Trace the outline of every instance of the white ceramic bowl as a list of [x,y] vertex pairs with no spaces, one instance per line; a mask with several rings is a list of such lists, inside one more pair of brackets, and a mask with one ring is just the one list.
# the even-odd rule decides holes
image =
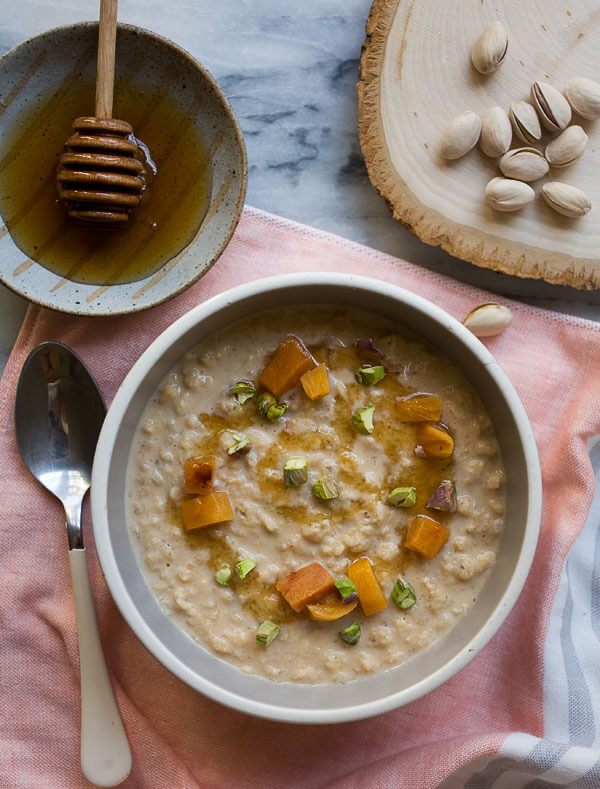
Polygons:
[[[213,298],[184,315],[155,340],[130,371],[110,407],[99,441],[92,476],[92,514],[98,555],[109,589],[127,622],[150,652],[168,669],[193,688],[233,708],[267,718],[291,722],[327,723],[357,719],[382,713],[416,699],[443,683],[467,664],[493,636],[518,598],[531,564],[538,537],[541,505],[541,477],[535,441],[525,411],[508,378],[486,348],[462,325],[438,307],[398,287],[364,277],[326,273],[281,275],[243,285]],[[325,303],[372,310],[417,333],[460,366],[480,396],[494,422],[507,470],[507,520],[496,564],[476,603],[449,633],[412,662],[348,685],[305,685],[281,684],[244,674],[192,641],[165,616],[146,584],[138,566],[126,527],[125,502],[125,472],[132,439],[141,413],[158,384],[179,358],[208,334],[254,312],[279,305]]]

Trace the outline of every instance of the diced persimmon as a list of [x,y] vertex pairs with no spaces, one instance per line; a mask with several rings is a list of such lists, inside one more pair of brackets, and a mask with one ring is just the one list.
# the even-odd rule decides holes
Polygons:
[[273,357],[261,374],[259,380],[261,385],[278,398],[298,383],[302,375],[315,367],[316,363],[312,356],[300,339],[293,335],[288,335],[280,343]]
[[440,420],[442,409],[442,399],[437,395],[423,392],[420,392],[401,397],[396,398],[396,404],[398,413],[401,420],[407,422],[436,422]]
[[449,536],[449,530],[441,524],[428,516],[420,515],[412,519],[408,531],[405,542],[405,547],[418,553],[428,559],[434,558],[441,548]]
[[443,426],[427,423],[418,423],[416,433],[417,443],[422,446],[427,456],[436,459],[445,459],[452,455],[454,447],[454,442],[452,437],[449,433]]
[[184,476],[185,482],[185,494],[205,495],[212,489],[214,480],[215,473],[216,457],[200,457],[188,459],[185,464]]
[[324,397],[330,393],[329,377],[325,363],[321,363],[316,367],[302,375],[300,381],[305,393],[309,399],[313,400]]
[[375,575],[372,564],[368,558],[364,557],[352,563],[348,569],[347,574],[351,581],[354,583],[360,604],[365,616],[369,616],[382,610],[387,606],[388,602]]
[[276,589],[296,612],[300,612],[307,604],[316,602],[334,589],[334,578],[319,562],[314,562],[280,578],[275,585]]
[[230,521],[235,517],[227,492],[223,491],[210,491],[205,495],[183,500],[180,504],[180,510],[185,529],[189,531],[199,528]]
[[333,621],[338,619],[351,612],[359,604],[356,598],[353,602],[346,604],[340,601],[335,601],[318,604],[310,604],[306,606],[312,619],[319,621]]

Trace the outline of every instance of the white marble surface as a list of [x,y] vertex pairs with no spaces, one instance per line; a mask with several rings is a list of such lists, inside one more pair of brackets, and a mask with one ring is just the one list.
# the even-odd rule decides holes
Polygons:
[[[249,183],[247,203],[347,237],[496,292],[544,306],[600,320],[600,292],[582,293],[536,281],[525,281],[481,270],[421,243],[391,219],[385,204],[369,184],[358,141],[356,89],[359,56],[370,0],[306,0],[294,4],[280,0],[170,0],[120,0],[119,19],[154,30],[186,48],[210,70],[230,98],[245,134],[249,159]],[[97,0],[20,0],[3,4],[0,26],[0,54],[30,36],[55,26],[97,18]],[[16,336],[24,310],[23,301],[0,286],[0,370],[4,364]]]

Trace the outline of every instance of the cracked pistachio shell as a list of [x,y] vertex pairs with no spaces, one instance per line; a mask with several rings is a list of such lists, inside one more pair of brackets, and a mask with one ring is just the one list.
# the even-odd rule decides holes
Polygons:
[[547,204],[560,214],[570,218],[576,218],[585,215],[591,208],[591,202],[587,195],[580,189],[571,185],[559,182],[546,182],[542,188],[542,195]]
[[573,110],[582,117],[590,120],[594,120],[600,118],[600,84],[590,79],[582,77],[576,77],[569,80],[565,89],[565,94]]
[[522,141],[530,144],[539,141],[542,136],[542,131],[538,115],[533,105],[528,102],[521,100],[510,103],[509,116],[513,126],[515,134]]
[[460,158],[470,151],[478,142],[481,130],[481,119],[477,114],[471,111],[465,111],[452,119],[446,128],[442,136],[440,143],[440,155],[447,160],[452,160]]
[[540,151],[534,148],[522,147],[524,148],[513,149],[509,151],[500,159],[499,168],[506,177],[528,182],[537,180],[546,175],[549,169],[549,165],[544,156]]
[[533,103],[537,110],[543,125],[551,131],[556,131],[564,129],[569,125],[572,116],[570,104],[563,95],[553,86],[548,83],[541,81],[536,81],[531,88],[531,95]]
[[493,158],[497,158],[509,150],[512,139],[512,129],[510,121],[506,112],[500,106],[495,106],[487,109],[481,117],[481,132],[479,144],[484,154]]
[[512,313],[508,308],[494,302],[487,302],[479,305],[472,309],[466,316],[463,321],[464,326],[478,337],[489,337],[497,335],[504,331],[510,323],[512,319]]
[[522,181],[511,179],[496,177],[491,180],[487,185],[485,189],[485,195],[487,200],[491,207],[498,211],[505,212],[510,212],[519,210],[529,203],[532,202],[535,196],[534,190],[527,184]]
[[573,125],[564,130],[561,134],[549,143],[545,150],[545,156],[551,167],[561,167],[569,165],[582,154],[586,147],[588,140],[588,136],[581,126]]
[[499,21],[494,21],[485,29],[476,42],[472,50],[471,59],[474,66],[480,73],[487,74],[492,72],[499,68],[505,58],[508,46],[508,37],[507,32],[503,24]]

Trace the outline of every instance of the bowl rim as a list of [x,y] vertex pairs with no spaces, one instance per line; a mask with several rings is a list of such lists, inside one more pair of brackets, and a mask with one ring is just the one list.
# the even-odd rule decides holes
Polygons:
[[[160,334],[141,355],[122,382],[110,406],[99,438],[93,467],[91,489],[91,511],[97,554],[107,585],[118,608],[137,637],[157,660],[183,682],[212,699],[240,711],[271,720],[292,723],[336,723],[362,719],[387,712],[417,699],[438,687],[457,673],[478,654],[499,629],[518,599],[532,564],[540,529],[542,497],[541,471],[535,438],[524,408],[510,380],[497,361],[478,338],[439,306],[396,285],[366,276],[321,271],[275,275],[240,285],[214,296],[183,315]],[[146,624],[139,615],[122,578],[111,547],[106,501],[108,493],[109,466],[101,460],[110,456],[129,402],[140,381],[177,340],[194,327],[225,307],[272,290],[301,288],[331,286],[354,291],[362,289],[394,298],[401,304],[408,304],[441,325],[459,339],[486,369],[502,392],[516,425],[528,473],[526,524],[521,547],[509,582],[486,622],[456,655],[435,671],[412,686],[368,702],[336,709],[291,707],[245,698],[205,679],[180,661]]]
[[[217,81],[203,64],[182,46],[160,34],[146,28],[118,21],[117,26],[117,46],[119,30],[124,30],[154,39],[172,50],[176,51],[196,69],[200,72],[221,103],[231,124],[241,159],[241,186],[235,206],[233,218],[222,241],[205,267],[179,287],[169,293],[146,304],[125,309],[110,309],[106,308],[102,311],[90,312],[85,310],[69,309],[59,305],[50,304],[41,298],[25,293],[0,272],[0,283],[16,294],[32,303],[61,313],[89,317],[110,317],[141,312],[164,303],[179,295],[193,285],[208,272],[220,257],[230,242],[242,216],[247,192],[248,180],[248,161],[246,145],[240,124],[229,100]],[[30,37],[16,44],[0,56],[0,63],[13,56],[20,48],[51,35],[82,28],[98,28],[98,21],[86,20],[70,24],[57,26]],[[185,248],[176,254],[187,254],[196,241],[195,237]],[[38,261],[34,261],[37,266],[43,266]],[[135,282],[143,283],[143,279]],[[0,224],[5,224],[1,218]]]

